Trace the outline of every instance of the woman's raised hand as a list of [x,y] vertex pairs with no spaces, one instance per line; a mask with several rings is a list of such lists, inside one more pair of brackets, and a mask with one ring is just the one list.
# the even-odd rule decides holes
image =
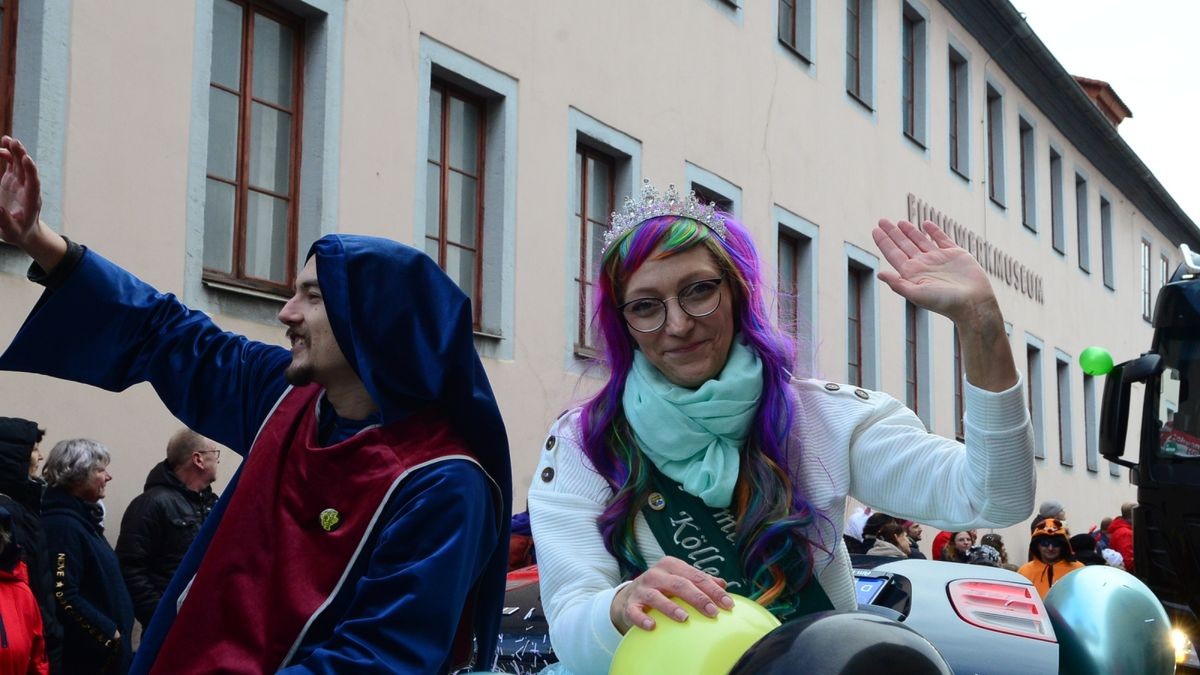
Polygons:
[[879,272],[878,277],[900,295],[916,305],[947,317],[956,322],[970,319],[982,305],[994,305],[996,301],[991,285],[983,269],[971,254],[959,247],[933,222],[927,221],[923,224],[924,232],[905,220],[894,224],[889,220],[882,218],[872,232],[873,239],[883,255],[894,269]]
[[932,221],[923,222],[923,232],[905,220],[895,224],[882,218],[871,236],[893,269],[879,272],[878,277],[898,294],[918,306],[950,318],[958,330],[967,380],[977,387],[994,392],[1006,391],[1019,381],[998,301],[984,270],[971,254],[959,247]]
[[621,634],[625,634],[634,624],[649,631],[656,623],[646,612],[653,607],[677,622],[687,621],[688,614],[670,598],[678,597],[708,616],[716,616],[720,608],[731,609],[734,601],[725,591],[726,582],[720,578],[709,575],[676,558],[668,556],[659,560],[644,573],[622,588],[614,597],[610,610],[610,619]]

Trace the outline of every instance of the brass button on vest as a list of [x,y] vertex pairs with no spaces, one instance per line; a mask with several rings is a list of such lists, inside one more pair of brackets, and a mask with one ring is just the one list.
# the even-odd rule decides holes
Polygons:
[[339,526],[341,521],[339,512],[336,509],[328,508],[320,512],[319,519],[321,527],[327,532],[331,532]]

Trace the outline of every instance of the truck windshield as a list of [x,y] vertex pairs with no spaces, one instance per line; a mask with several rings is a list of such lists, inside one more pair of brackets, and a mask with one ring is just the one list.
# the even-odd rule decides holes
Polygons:
[[1200,460],[1200,333],[1193,329],[1173,329],[1160,336],[1159,352],[1162,357],[1164,367],[1158,381],[1158,395],[1157,412],[1159,428],[1158,456]]

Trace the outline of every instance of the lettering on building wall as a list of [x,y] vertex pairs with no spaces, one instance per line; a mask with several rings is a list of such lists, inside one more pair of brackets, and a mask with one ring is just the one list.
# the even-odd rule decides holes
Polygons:
[[955,243],[975,257],[985,271],[1032,300],[1044,304],[1042,277],[1019,261],[926,202],[909,193],[908,198],[908,218],[910,222],[919,223],[929,220],[935,223],[953,239]]

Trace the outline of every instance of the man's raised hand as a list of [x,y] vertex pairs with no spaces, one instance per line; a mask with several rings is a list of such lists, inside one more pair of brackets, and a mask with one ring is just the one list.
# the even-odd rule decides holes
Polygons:
[[3,172],[0,176],[0,238],[24,249],[29,240],[36,232],[41,203],[40,182],[36,166],[23,145],[14,138],[6,136],[0,138],[0,162],[3,166]]
[[61,261],[67,250],[67,241],[39,220],[41,204],[40,180],[36,165],[22,144],[14,138],[4,135],[0,140],[0,165],[4,166],[0,177],[0,239],[21,248],[46,272],[50,271]]

